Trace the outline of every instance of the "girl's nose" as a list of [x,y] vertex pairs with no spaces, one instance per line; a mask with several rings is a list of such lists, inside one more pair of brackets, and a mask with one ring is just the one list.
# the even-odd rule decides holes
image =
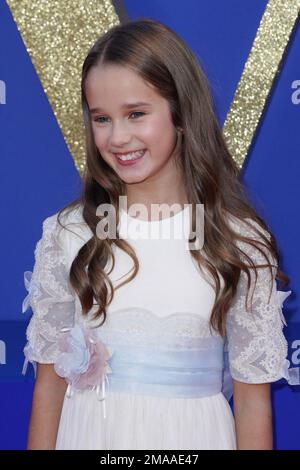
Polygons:
[[117,147],[116,148],[120,147],[120,148],[126,145],[130,142],[131,138],[130,134],[128,130],[125,125],[120,124],[112,126],[112,128],[110,138],[110,146],[113,148]]

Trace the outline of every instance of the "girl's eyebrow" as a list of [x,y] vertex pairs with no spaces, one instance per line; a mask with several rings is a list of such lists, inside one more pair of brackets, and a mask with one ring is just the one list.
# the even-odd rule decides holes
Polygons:
[[[121,106],[121,109],[131,109],[139,107],[146,106],[151,107],[151,104],[146,102],[138,102],[134,103],[126,103]],[[91,114],[96,112],[100,112],[104,111],[102,109],[98,107],[99,108],[92,108],[90,111]]]

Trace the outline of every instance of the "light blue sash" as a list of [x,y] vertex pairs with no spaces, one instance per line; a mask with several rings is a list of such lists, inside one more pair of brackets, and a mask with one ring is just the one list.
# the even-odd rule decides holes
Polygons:
[[228,353],[224,348],[224,341],[219,337],[209,337],[198,341],[198,347],[194,349],[186,349],[156,348],[126,345],[122,346],[111,342],[105,344],[114,351],[109,360],[111,371],[102,382],[102,387],[97,387],[97,396],[103,403],[104,418],[106,415],[105,409],[106,387],[107,383],[109,391],[123,393],[132,393],[173,398],[196,398],[212,396],[222,392],[229,402],[232,395],[232,379],[229,372],[228,363]]
[[151,349],[147,347],[121,346],[107,345],[115,351],[109,361],[112,371],[109,375],[109,387],[111,391],[139,393],[169,397],[178,397],[193,398],[213,395],[222,392],[223,342],[215,342],[215,346],[208,351],[207,347],[194,350]]

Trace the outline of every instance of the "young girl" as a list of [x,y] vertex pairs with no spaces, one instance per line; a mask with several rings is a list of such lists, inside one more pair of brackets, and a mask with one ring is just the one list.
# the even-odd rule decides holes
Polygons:
[[[82,73],[82,102],[86,134],[86,164],[81,197],[44,221],[42,238],[36,245],[34,271],[25,272],[25,282],[29,293],[24,302],[23,312],[31,305],[33,312],[27,331],[24,374],[28,360],[35,366],[36,376],[28,443],[30,449],[272,449],[272,423],[270,383],[281,378],[294,382],[287,358],[287,343],[283,333],[282,302],[291,293],[276,290],[276,278],[286,282],[288,278],[278,268],[278,250],[273,235],[247,200],[238,178],[239,171],[227,148],[217,121],[207,80],[192,52],[174,32],[159,22],[143,19],[114,27],[97,40],[84,61]],[[160,214],[152,210],[155,204],[163,205]],[[234,417],[228,402],[233,393]]]

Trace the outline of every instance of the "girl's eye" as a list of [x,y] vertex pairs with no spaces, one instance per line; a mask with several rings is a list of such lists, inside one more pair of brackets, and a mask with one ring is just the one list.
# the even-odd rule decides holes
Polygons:
[[[97,118],[96,117],[95,122],[103,123],[107,121],[104,120],[107,119],[105,116],[101,116]],[[132,114],[139,115],[143,115],[146,113],[140,112],[133,112],[129,115],[134,115]],[[141,116],[136,116],[139,117]]]
[[[140,112],[133,112],[130,114],[134,114],[143,115],[146,113]],[[138,115],[138,117],[139,117],[139,116]]]
[[103,123],[105,122],[100,119],[105,119],[105,117],[101,116],[102,117],[95,118],[95,120],[94,121],[98,123]]

